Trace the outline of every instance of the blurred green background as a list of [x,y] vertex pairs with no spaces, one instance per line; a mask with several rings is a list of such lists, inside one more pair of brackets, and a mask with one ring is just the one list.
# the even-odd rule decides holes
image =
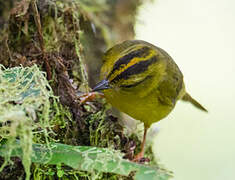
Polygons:
[[209,110],[208,114],[196,109],[191,105],[183,102],[179,102],[173,112],[165,119],[159,123],[152,125],[160,128],[160,132],[155,140],[154,148],[162,164],[174,172],[174,180],[231,180],[235,179],[235,80],[235,0],[157,0],[153,3],[149,3],[141,8],[136,27],[137,34],[135,39],[142,39],[150,42],[164,49],[171,55],[183,72],[187,91],[196,99]]

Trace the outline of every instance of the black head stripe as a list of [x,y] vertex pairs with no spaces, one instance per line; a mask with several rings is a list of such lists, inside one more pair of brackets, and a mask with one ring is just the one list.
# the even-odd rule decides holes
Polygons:
[[154,56],[149,59],[144,61],[141,61],[131,66],[124,71],[120,74],[115,77],[111,82],[113,82],[123,79],[128,79],[130,76],[135,75],[142,73],[147,70],[150,65],[156,62],[157,62],[157,56]]
[[108,78],[117,70],[119,70],[122,66],[123,65],[127,65],[133,58],[140,57],[144,57],[148,55],[150,48],[146,46],[140,49],[135,50],[127,54],[116,61],[111,72],[109,73]]

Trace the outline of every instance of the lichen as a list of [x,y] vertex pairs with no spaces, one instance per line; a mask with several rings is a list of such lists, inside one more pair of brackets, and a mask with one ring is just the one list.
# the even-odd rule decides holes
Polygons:
[[23,153],[22,162],[26,171],[27,179],[29,179],[30,175],[30,171],[33,139],[37,140],[32,137],[40,135],[44,139],[47,144],[49,144],[48,136],[51,131],[51,127],[50,116],[51,107],[50,98],[52,98],[55,102],[57,98],[53,94],[52,90],[49,85],[45,77],[45,73],[41,72],[36,65],[28,68],[17,67],[10,69],[6,69],[1,65],[0,74],[0,121],[1,125],[0,129],[1,139],[3,140],[8,139],[7,144],[10,148],[8,152],[5,157],[5,161],[2,166],[0,170],[2,170],[10,160],[11,151],[14,147],[14,143],[16,139],[20,140]]

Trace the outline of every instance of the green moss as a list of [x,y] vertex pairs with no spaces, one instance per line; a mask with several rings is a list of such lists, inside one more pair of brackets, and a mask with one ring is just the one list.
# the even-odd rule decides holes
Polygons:
[[[52,142],[62,142],[66,141],[64,135],[66,132],[68,124],[72,122],[72,118],[69,110],[58,103],[58,99],[54,96],[50,87],[45,77],[45,74],[38,69],[36,65],[29,68],[16,67],[11,69],[5,69],[1,66],[0,77],[0,103],[0,121],[1,125],[0,129],[2,142],[6,140],[7,144],[4,144],[9,148],[5,156],[5,163],[2,164],[1,170],[9,163],[12,151],[15,147],[15,140],[18,139],[23,152],[22,153],[22,162],[24,166],[27,180],[30,176],[30,168],[34,177],[38,179],[48,179],[56,177],[63,177],[63,179],[76,179],[81,176],[85,178],[84,173],[65,166],[61,167],[60,165],[39,165],[35,164],[31,169],[32,143],[50,144]],[[87,119],[90,127],[90,144],[105,147],[111,142],[109,138],[113,138],[104,122],[105,114],[104,110],[88,116]],[[86,178],[97,177],[103,177],[102,173],[94,173],[90,174],[86,174]],[[114,129],[114,126],[110,128]]]
[[45,73],[40,72],[36,65],[30,68],[26,68],[18,67],[10,69],[5,69],[1,65],[0,74],[0,103],[0,121],[1,125],[0,129],[1,139],[7,139],[8,146],[10,147],[8,154],[5,155],[5,163],[2,165],[0,170],[2,170],[6,164],[10,161],[10,156],[11,152],[14,147],[14,143],[16,139],[20,139],[21,145],[23,152],[22,162],[26,172],[27,178],[28,180],[30,176],[30,172],[32,149],[33,138],[34,134],[39,134],[45,138],[45,142],[49,143],[48,140],[48,135],[51,130],[50,129],[49,113],[51,107],[49,98],[55,98],[49,85],[45,77]]

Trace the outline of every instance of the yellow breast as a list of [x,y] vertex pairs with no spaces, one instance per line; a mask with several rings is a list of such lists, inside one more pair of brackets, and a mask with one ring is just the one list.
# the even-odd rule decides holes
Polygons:
[[150,127],[152,123],[159,121],[165,117],[171,112],[174,107],[170,105],[166,104],[162,104],[162,103],[159,99],[159,93],[156,89],[149,93],[144,97],[135,93],[121,92],[117,89],[106,89],[108,90],[104,90],[104,94],[108,102],[110,102],[114,107],[127,114],[133,118],[142,121],[145,125],[146,127]]

